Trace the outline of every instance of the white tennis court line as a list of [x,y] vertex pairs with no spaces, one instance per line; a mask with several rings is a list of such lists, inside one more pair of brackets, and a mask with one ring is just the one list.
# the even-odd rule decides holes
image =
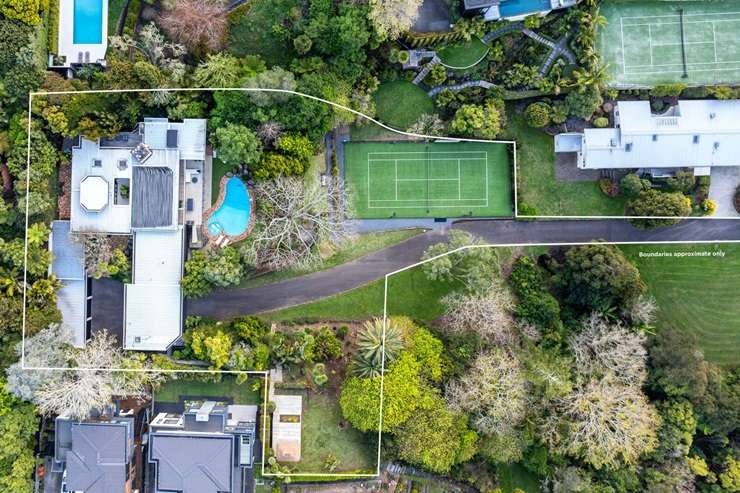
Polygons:
[[[368,171],[367,188],[367,209],[412,208],[424,207],[424,205],[401,205],[375,206],[371,203],[389,202],[393,203],[404,202],[444,202],[448,201],[473,202],[485,202],[480,204],[458,204],[430,205],[430,207],[489,207],[488,162],[488,151],[462,151],[458,152],[442,151],[429,153],[422,151],[407,151],[389,152],[372,152],[368,153],[367,167]],[[370,159],[373,154],[377,155],[381,154],[393,156],[400,154],[412,154],[426,156],[430,154],[480,154],[485,157],[443,158],[424,158],[425,161],[449,161],[456,160],[458,165],[458,178],[398,178],[398,161],[419,161],[420,158],[390,158]],[[429,181],[458,181],[458,199],[398,199],[398,182],[426,182]],[[481,161],[485,161],[485,198],[470,198],[462,199],[461,194],[461,162],[466,161]],[[394,163],[395,173],[394,183],[395,187],[395,199],[371,199],[371,192],[370,162]]]
[[[734,12],[721,12],[689,13],[685,13],[683,17],[693,17],[705,15],[721,15],[719,16],[736,15],[734,14],[740,15],[740,11],[736,11]],[[679,14],[663,14],[665,15],[637,16],[623,16],[619,19],[651,19],[665,17],[671,18],[680,17]]]
[[[681,17],[677,14],[646,17],[644,16],[620,17],[620,24],[623,66],[623,75],[652,75],[676,72],[683,72],[683,63],[654,64],[653,47],[674,46],[681,46],[682,43],[652,43],[652,26],[680,25],[680,21],[676,22],[651,22],[627,24],[628,27],[637,26],[648,26],[648,33],[650,64],[631,65],[627,66],[625,56],[624,19],[638,19],[650,20],[657,17],[672,18]],[[694,72],[731,71],[740,70],[740,66],[728,68],[714,67],[701,69],[702,66],[717,64],[740,64],[740,60],[731,60],[719,61],[717,53],[716,22],[740,22],[740,19],[714,19],[687,21],[683,24],[712,24],[713,41],[696,41],[683,43],[685,45],[712,45],[714,54],[714,61],[704,62],[694,62],[686,64],[687,68]],[[740,14],[740,12],[709,14],[703,13],[687,14],[683,16],[717,15],[728,16],[726,15]],[[672,69],[666,69],[651,71],[642,71],[634,69],[647,68],[658,68],[661,67],[676,67]]]

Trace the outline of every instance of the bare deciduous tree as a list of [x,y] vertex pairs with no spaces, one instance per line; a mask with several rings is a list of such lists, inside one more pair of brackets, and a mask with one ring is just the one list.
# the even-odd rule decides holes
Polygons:
[[119,371],[126,368],[140,370],[141,363],[137,360],[126,357],[117,346],[115,338],[104,331],[96,333],[87,343],[84,348],[67,350],[70,369],[59,371],[59,377],[52,382],[44,383],[36,393],[35,400],[41,412],[46,415],[63,415],[75,419],[85,419],[94,409],[101,409],[110,403],[113,397],[123,397],[143,399],[148,397],[148,385],[158,382],[161,377],[157,374],[134,371]]
[[[24,363],[25,369],[21,368],[21,361],[16,362],[6,370],[7,378],[7,389],[18,398],[34,403],[37,390],[44,385],[56,385],[60,375],[59,371],[47,370],[31,370],[27,368],[57,368],[66,366],[68,350],[73,342],[73,335],[67,326],[54,324],[25,339]],[[22,342],[16,346],[16,352],[20,360],[22,350]]]
[[453,410],[472,414],[472,423],[481,433],[488,434],[507,435],[522,422],[527,412],[528,398],[528,390],[523,370],[518,360],[506,351],[498,349],[478,355],[472,366],[464,376],[448,385],[446,391],[446,401]]
[[396,39],[403,33],[409,30],[416,19],[418,15],[418,11],[423,1],[421,0],[369,0],[370,8],[369,17],[380,35],[389,39]]
[[653,324],[658,308],[655,298],[649,295],[642,295],[631,305],[623,310],[623,315],[627,317],[635,324],[648,325]]
[[619,382],[626,385],[642,386],[647,375],[646,367],[647,353],[645,346],[646,339],[644,334],[630,330],[618,323],[614,324],[608,323],[594,314],[585,321],[582,331],[570,339],[570,347],[575,359],[576,368],[585,378],[600,378],[607,374],[611,375]]
[[479,334],[483,339],[501,346],[513,346],[518,340],[518,335],[514,330],[514,321],[511,313],[514,305],[512,296],[506,287],[499,283],[494,283],[490,289],[483,294],[454,292],[442,298],[442,303],[446,308],[445,314],[442,319],[442,328],[452,334],[461,335],[469,331]]
[[110,262],[113,254],[113,247],[109,236],[103,233],[95,232],[79,232],[70,236],[76,242],[82,245],[84,256],[85,268],[88,275],[93,275],[100,270],[101,264]]
[[281,123],[272,120],[264,123],[259,126],[256,133],[262,141],[264,146],[268,148],[274,148],[278,140],[282,133],[283,127]]
[[221,49],[225,40],[228,27],[227,10],[223,2],[211,0],[177,0],[172,8],[167,10],[160,18],[159,22],[167,34],[172,38],[186,46],[191,50],[204,49],[215,52]]
[[256,265],[273,269],[300,268],[318,264],[322,261],[318,246],[326,242],[337,247],[350,235],[346,228],[346,219],[349,213],[347,204],[351,202],[347,196],[341,179],[330,179],[326,187],[315,183],[307,186],[300,178],[290,177],[280,177],[274,180],[260,183],[256,188],[257,195],[262,204],[259,214],[259,226],[255,229],[251,252]]
[[554,411],[543,420],[542,437],[554,452],[581,458],[597,469],[604,467],[618,467],[624,464],[634,465],[643,454],[654,450],[657,445],[656,431],[660,424],[660,418],[638,386],[623,385],[610,375],[604,378],[587,380],[576,387],[573,392],[556,402]]

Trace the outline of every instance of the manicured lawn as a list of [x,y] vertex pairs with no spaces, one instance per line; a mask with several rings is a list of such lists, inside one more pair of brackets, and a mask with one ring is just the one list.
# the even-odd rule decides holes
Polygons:
[[352,196],[354,207],[354,216],[358,218],[423,217],[493,217],[513,215],[511,169],[507,144],[469,142],[449,143],[379,142],[349,142],[344,145],[345,179]]
[[404,139],[404,136],[386,129],[372,122],[361,125],[354,124],[350,128],[350,139],[353,141],[366,141],[389,140],[395,140]]
[[194,397],[231,398],[233,403],[237,404],[254,405],[262,404],[260,392],[255,392],[251,389],[255,379],[260,377],[250,377],[245,383],[237,384],[234,375],[223,375],[221,382],[200,381],[186,377],[164,383],[154,394],[155,401],[166,402],[179,402],[181,397],[187,396]]
[[324,467],[324,462],[329,454],[333,454],[340,462],[335,472],[346,472],[364,470],[375,470],[377,463],[377,455],[367,438],[360,432],[348,425],[343,428],[339,427],[342,420],[341,410],[336,400],[325,394],[310,393],[308,400],[304,404],[304,414],[302,418],[302,442],[301,461],[294,466],[295,472],[301,473],[327,473]]
[[468,68],[478,63],[487,53],[489,49],[480,39],[476,38],[465,42],[457,43],[446,46],[439,50],[437,54],[444,65],[450,68],[457,69],[461,69]]
[[609,198],[601,192],[596,182],[562,182],[556,180],[554,162],[554,141],[553,137],[537,129],[529,127],[521,116],[515,113],[512,107],[507,107],[508,123],[504,138],[517,141],[519,207],[524,203],[536,208],[538,215],[564,216],[569,215],[577,216],[594,215],[624,215],[624,198]]
[[274,26],[279,26],[295,12],[300,12],[303,3],[298,0],[253,0],[244,7],[237,8],[229,17],[231,27],[227,44],[227,50],[239,56],[252,55],[260,55],[268,66],[280,65],[287,69],[289,63],[295,56],[292,44],[285,41],[284,37],[274,31]]
[[407,81],[398,80],[381,84],[375,94],[376,111],[378,119],[389,126],[402,130],[407,130],[423,113],[434,113],[434,105],[432,100],[423,89]]
[[404,230],[362,234],[351,240],[341,249],[337,251],[318,268],[309,270],[295,270],[291,269],[270,273],[243,281],[239,287],[253,287],[272,283],[318,271],[329,269],[405,240],[423,232],[421,229],[407,229]]
[[108,15],[108,35],[112,36],[117,34],[116,30],[121,15],[126,4],[127,0],[109,0]]
[[212,178],[211,205],[213,205],[218,199],[220,191],[220,182],[223,176],[228,172],[232,171],[231,167],[226,165],[218,159],[214,158],[212,162]]
[[523,490],[527,493],[538,493],[541,491],[537,477],[518,464],[498,464],[496,467],[503,492],[506,493],[512,493],[517,488]]
[[[740,351],[740,302],[740,244],[700,245],[687,245],[652,245],[622,246],[623,250],[637,266],[651,294],[655,297],[659,310],[657,316],[656,329],[671,327],[694,333],[708,360],[725,365],[737,364]],[[725,252],[725,257],[639,257],[640,252],[657,252],[686,252]]]
[[[383,316],[383,300],[384,280],[380,279],[361,287],[311,303],[263,314],[267,319],[281,321],[299,319],[330,321],[345,321],[358,320]],[[419,267],[391,276],[389,284],[389,315],[405,315],[421,321],[430,321],[440,316],[443,312],[443,308],[439,301],[441,297],[458,287],[456,284],[443,282],[430,282]]]

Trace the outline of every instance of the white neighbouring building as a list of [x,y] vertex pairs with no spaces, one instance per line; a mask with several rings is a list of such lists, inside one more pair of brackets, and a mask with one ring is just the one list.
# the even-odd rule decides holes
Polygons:
[[659,115],[652,113],[649,101],[622,101],[617,103],[614,112],[615,128],[586,128],[583,133],[566,133],[555,136],[555,153],[577,153],[577,166],[582,169],[641,169],[655,176],[660,176],[680,168],[692,168],[696,176],[709,175],[712,167],[740,166],[740,100],[683,100]]
[[55,259],[52,270],[61,280],[63,286],[58,295],[57,305],[62,314],[62,323],[69,326],[75,337],[75,343],[81,347],[90,336],[90,325],[94,314],[90,281],[84,274],[84,254],[78,242],[71,241],[70,234],[95,232],[129,237],[132,247],[132,281],[123,285],[121,342],[124,349],[151,351],[166,351],[181,336],[183,321],[183,297],[180,286],[185,256],[185,223],[188,218],[202,218],[202,201],[194,208],[191,197],[202,193],[203,182],[201,176],[206,155],[206,119],[187,119],[182,122],[170,122],[165,118],[146,118],[134,132],[119,134],[112,138],[94,141],[83,138],[72,149],[71,176],[71,208],[69,221],[55,221],[52,227],[51,249]]

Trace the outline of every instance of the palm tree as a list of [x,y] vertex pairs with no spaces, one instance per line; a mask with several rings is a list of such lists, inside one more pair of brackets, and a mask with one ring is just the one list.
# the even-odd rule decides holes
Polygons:
[[383,355],[385,352],[385,367],[389,365],[403,348],[404,344],[402,331],[390,320],[385,329],[383,319],[376,318],[366,322],[358,336],[357,346],[358,346],[354,364],[354,374],[363,377],[374,377],[380,375],[383,362]]

